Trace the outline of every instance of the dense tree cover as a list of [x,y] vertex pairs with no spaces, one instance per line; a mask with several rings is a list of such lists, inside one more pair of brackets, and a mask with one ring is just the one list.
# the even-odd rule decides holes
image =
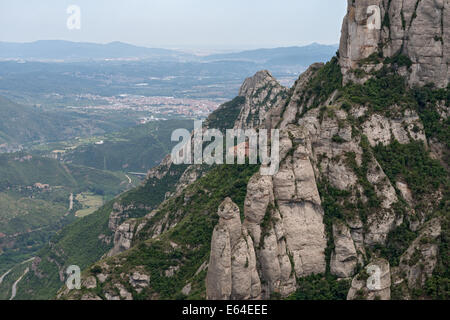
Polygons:
[[[333,57],[331,60],[318,70],[316,74],[312,77],[308,84],[304,94],[301,98],[299,105],[308,102],[312,97],[313,99],[310,109],[316,108],[327,100],[333,92],[342,88],[342,79],[343,79],[341,71],[337,57]],[[306,113],[308,109],[304,108],[302,114]]]
[[[64,202],[56,202],[30,198],[26,197],[19,193],[11,192],[6,193],[0,193],[0,232],[7,235],[11,235],[29,232],[31,230],[35,230],[39,228],[43,228],[57,223],[61,219],[68,209],[69,194],[67,192],[67,196]],[[4,241],[0,240],[0,248]]]
[[[176,169],[181,171],[178,175],[168,175],[162,180],[150,180],[144,185],[123,194],[118,198],[109,202],[94,213],[86,217],[80,219],[64,228],[51,239],[50,243],[36,254],[42,259],[39,269],[45,276],[41,278],[30,272],[22,281],[18,298],[29,299],[52,299],[62,284],[59,278],[59,269],[56,263],[65,268],[73,263],[83,269],[98,260],[111,249],[113,243],[106,243],[98,236],[113,236],[108,226],[109,218],[114,201],[124,205],[136,204],[136,208],[128,211],[129,217],[141,217],[149,212],[163,201],[165,193],[173,190],[174,184],[181,175],[182,166],[176,166]],[[140,203],[150,209],[139,208]]]
[[64,268],[70,265],[77,265],[84,268],[101,258],[112,246],[99,239],[99,235],[111,236],[111,232],[108,228],[109,215],[112,209],[112,202],[110,202],[95,213],[84,218],[80,219],[66,227],[55,235],[50,241],[48,245],[38,252],[37,256],[41,259],[38,271],[43,275],[39,277],[33,272],[28,273],[26,277],[21,281],[21,288],[18,292],[17,299],[49,299],[53,298],[58,289],[63,285],[59,277],[60,267]]
[[175,165],[170,167],[162,179],[152,178],[147,179],[143,185],[128,192],[127,196],[122,198],[122,204],[126,206],[130,204],[135,203],[146,206],[146,207],[155,208],[164,200],[166,193],[174,191],[176,184],[186,169],[188,165]]
[[401,67],[405,67],[409,68],[411,67],[413,63],[410,58],[406,55],[402,54],[397,54],[392,57],[389,57],[384,60],[384,63],[387,64],[393,64],[396,68]]
[[[13,143],[26,144],[56,141],[61,141],[81,136],[87,136],[115,131],[135,125],[135,120],[130,117],[123,114],[112,113],[99,115],[91,113],[89,115],[72,111],[56,109],[51,111],[44,109],[18,104],[6,98],[0,96],[0,140],[0,144],[7,143]],[[21,74],[22,81],[16,82],[15,88],[0,75],[0,81],[3,91],[7,85],[14,91],[23,86],[23,81],[30,81]],[[24,91],[28,91],[30,87],[34,87],[41,84],[41,79],[33,83],[29,83],[29,85]],[[18,90],[18,97],[23,94],[23,90]],[[64,102],[58,101],[58,107]],[[0,71],[4,75],[4,70]],[[34,94],[32,98],[37,98]]]
[[450,156],[449,152],[450,146],[450,118],[442,119],[438,109],[438,104],[443,103],[448,107],[450,106],[450,85],[445,89],[436,89],[429,85],[422,87],[413,89],[413,94],[417,102],[417,110],[423,124],[427,137],[430,138],[436,139],[447,147],[444,161],[445,160],[448,164],[450,161]]
[[51,186],[56,186],[70,188],[73,193],[86,191],[90,191],[98,194],[112,196],[124,190],[126,186],[120,184],[123,182],[128,181],[123,173],[116,173],[77,165],[71,164],[64,164],[57,160],[28,154],[24,152],[10,154],[0,154],[0,191],[5,191],[8,187],[27,186],[31,186],[36,183],[47,184]]
[[245,97],[238,96],[231,101],[226,103],[221,106],[213,113],[209,117],[206,123],[207,126],[212,129],[217,129],[223,131],[229,129],[233,129],[235,121],[236,121],[246,100]]
[[[394,183],[398,181],[406,181],[419,207],[422,201],[427,201],[427,196],[440,189],[444,192],[444,196],[440,207],[436,210],[443,213],[444,221],[448,213],[449,178],[447,172],[438,161],[430,158],[429,154],[422,141],[414,141],[408,144],[401,144],[397,141],[393,141],[390,145],[386,146],[379,145],[374,148],[374,154],[388,177]],[[418,234],[410,230],[408,224],[403,224],[389,233],[386,245],[377,247],[381,255],[388,259],[393,266],[398,265],[400,256],[408,247]],[[445,253],[445,243],[448,242],[448,229],[443,229],[440,254]]]
[[343,221],[345,217],[344,207],[340,203],[350,195],[349,191],[340,190],[333,187],[326,181],[321,181],[318,185],[318,190],[321,197],[322,203],[322,207],[324,211],[324,219],[325,229],[327,236],[327,247],[325,251],[326,261],[326,271],[327,275],[330,274],[330,267],[331,255],[335,247],[333,233],[333,223],[337,220]]
[[194,124],[194,120],[168,120],[148,123],[119,132],[107,135],[101,140],[105,141],[102,145],[92,144],[81,146],[72,151],[68,152],[64,155],[64,161],[76,164],[104,170],[134,172],[145,172],[160,163],[164,156],[170,153],[171,149],[177,142],[171,142],[171,135],[174,130],[180,128],[192,130]]
[[292,300],[346,300],[348,292],[350,288],[350,280],[339,280],[338,282],[337,277],[329,275],[313,275],[298,279],[298,290],[287,299]]
[[[422,142],[416,141],[403,145],[395,141],[390,146],[380,146],[375,147],[375,155],[391,181],[395,182],[401,180],[406,182],[410,188],[417,202],[417,206],[421,206],[421,202],[427,202],[427,196],[438,190],[442,191],[443,197],[439,206],[434,211],[431,217],[440,217],[442,230],[441,235],[438,239],[439,247],[438,263],[431,278],[427,280],[425,288],[414,288],[411,293],[413,298],[429,297],[433,299],[450,299],[450,276],[449,271],[450,263],[449,259],[450,255],[449,251],[450,235],[449,223],[450,201],[450,180],[447,172],[437,160],[431,159],[427,150]],[[385,246],[379,246],[375,248],[381,255],[389,260],[392,266],[398,266],[400,256],[402,255],[419,233],[410,230],[407,224],[403,224],[389,233],[387,241]],[[402,296],[397,294],[398,298]]]
[[391,181],[395,182],[403,179],[408,185],[415,197],[420,198],[434,190],[437,190],[441,185],[446,183],[448,179],[446,170],[440,165],[439,161],[431,159],[422,141],[414,141],[408,144],[401,144],[395,140],[393,143],[387,146],[379,145],[375,147],[375,154],[378,161]]
[[442,232],[440,238],[438,262],[431,278],[427,280],[424,291],[430,297],[435,300],[450,300],[450,215],[450,211],[448,206],[449,198],[447,194],[447,207],[443,203],[440,209],[442,216],[441,224]]
[[[44,247],[55,233],[76,219],[73,213],[77,211],[77,201],[69,215],[69,195],[90,191],[109,199],[123,191],[129,185],[121,183],[127,181],[124,174],[111,172],[69,164],[65,165],[53,159],[20,152],[18,153],[0,155],[0,232],[9,236],[15,235],[11,238],[0,238],[0,272],[31,257]],[[41,189],[34,186],[35,183],[50,184],[49,188]]]
[[391,267],[395,267],[399,265],[401,255],[407,250],[410,245],[418,236],[418,232],[414,232],[410,230],[408,222],[403,224],[391,231],[388,235],[385,245],[376,245],[374,249],[382,257],[388,260]]
[[381,72],[375,75],[377,76],[370,79],[362,85],[351,83],[343,88],[343,95],[345,99],[353,103],[370,106],[374,112],[386,112],[388,106],[401,105],[401,104],[413,101],[405,95],[407,88],[405,79],[399,75],[395,74],[388,74],[387,71]]
[[[19,261],[17,265],[12,268],[11,272],[7,274],[4,278],[2,283],[0,283],[0,301],[7,300],[9,300],[11,296],[12,292],[12,287],[16,280],[21,276],[22,276],[26,268],[31,266],[32,262],[30,261],[23,263],[25,260],[24,258],[23,260]],[[2,276],[3,272],[0,272],[0,276]]]

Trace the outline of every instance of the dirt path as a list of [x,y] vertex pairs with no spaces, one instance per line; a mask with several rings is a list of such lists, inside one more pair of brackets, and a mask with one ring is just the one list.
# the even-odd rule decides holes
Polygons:
[[0,285],[1,285],[4,279],[13,269],[12,267],[10,270],[9,270],[0,277]]
[[72,192],[69,197],[69,210],[70,212],[73,208],[73,204],[74,196]]
[[27,268],[19,279],[15,281],[12,287],[12,293],[10,299],[11,300],[12,300],[16,297],[17,291],[17,286],[18,284],[29,271],[29,268]]

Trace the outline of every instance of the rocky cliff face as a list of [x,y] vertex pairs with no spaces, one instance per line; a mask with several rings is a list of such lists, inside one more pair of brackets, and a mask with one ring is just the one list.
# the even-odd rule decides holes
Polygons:
[[348,0],[348,11],[343,23],[341,43],[339,52],[344,81],[359,81],[352,71],[359,69],[371,70],[378,67],[378,63],[368,58],[381,52],[384,57],[397,57],[401,54],[406,55],[412,62],[401,71],[406,75],[411,86],[433,83],[439,87],[445,87],[449,84],[450,71],[448,67],[450,47],[450,2],[446,0],[360,0],[356,1]]
[[[265,115],[260,115],[259,128],[279,128],[281,132],[281,164],[279,172],[273,178],[257,174],[249,180],[243,222],[252,238],[256,255],[263,299],[274,293],[287,296],[296,290],[296,280],[312,274],[329,273],[339,278],[352,278],[361,267],[379,266],[381,270],[381,287],[373,291],[358,275],[354,280],[347,299],[391,299],[391,275],[398,273],[397,267],[391,270],[389,261],[378,258],[380,247],[391,246],[390,240],[407,223],[411,231],[430,234],[429,226],[424,224],[434,210],[422,208],[424,199],[412,193],[408,185],[397,176],[394,180],[385,173],[392,169],[378,161],[376,148],[389,147],[394,140],[407,146],[422,143],[426,149],[431,142],[426,134],[422,119],[412,105],[404,105],[401,97],[396,104],[383,105],[384,110],[373,110],[368,104],[350,103],[339,85],[325,93],[314,85],[324,85],[320,72],[327,74],[333,70],[332,63],[327,65],[313,65],[302,75],[284,99],[271,104]],[[449,38],[445,19],[449,6],[448,1],[349,1],[349,8],[343,26],[339,63],[344,84],[353,81],[362,84],[372,77],[382,77],[379,71],[404,76],[410,87],[421,86],[430,83],[442,88],[448,85],[448,50],[445,39]],[[399,267],[406,280],[405,296],[419,281],[419,287],[423,287],[426,279],[431,277],[437,261],[437,244],[418,249],[419,236],[404,252]],[[431,261],[424,267],[423,260],[415,261],[414,266],[404,264],[417,249]],[[266,82],[260,73],[244,84],[242,91],[246,92],[248,87],[263,86]],[[431,207],[437,207],[442,198],[430,193],[426,201],[431,201]],[[432,238],[437,239],[440,234],[439,220],[434,220]],[[241,127],[249,113],[244,112],[236,126]],[[448,97],[446,102],[438,102],[433,106],[448,105]],[[448,118],[441,115],[441,122]],[[210,254],[216,254],[214,246]],[[362,69],[363,76],[357,74]]]
[[256,258],[252,239],[248,233],[246,227],[241,225],[240,215],[238,206],[228,197],[219,207],[218,212],[220,219],[218,224],[215,228],[212,236],[211,249],[211,253],[206,281],[206,295],[208,299],[217,300],[226,300],[231,299],[235,300],[252,299],[258,299],[261,295],[261,284],[256,267]]
[[240,113],[235,123],[235,129],[243,129],[260,127],[265,125],[266,113],[275,108],[287,97],[288,89],[280,85],[276,79],[271,75],[269,71],[265,70],[257,73],[252,77],[246,79],[240,89],[239,94],[240,97],[245,97],[245,104],[241,109]]
[[[389,262],[383,259],[377,259],[367,265],[365,271],[365,276],[358,275],[353,280],[347,298],[349,300],[390,300],[391,296],[391,272]],[[372,277],[374,274],[378,274],[376,278]]]

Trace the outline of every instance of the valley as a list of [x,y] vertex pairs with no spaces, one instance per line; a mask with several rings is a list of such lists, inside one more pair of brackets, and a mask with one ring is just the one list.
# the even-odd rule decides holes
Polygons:
[[[0,273],[17,269],[23,260],[31,258],[52,238],[63,228],[93,213],[117,195],[141,184],[147,171],[161,161],[163,156],[171,149],[170,133],[176,128],[181,127],[191,128],[193,121],[183,120],[152,121],[151,122],[104,135],[72,139],[67,141],[27,143],[27,151],[0,154]],[[11,284],[0,286],[0,294],[10,294]],[[6,280],[18,279],[18,272],[24,272],[22,267],[19,271],[4,276]],[[145,173],[142,177],[138,172]]]
[[[6,116],[0,118],[0,300],[211,300],[247,301],[288,300],[299,310],[299,300],[450,300],[450,184],[450,91],[448,1],[348,0],[339,46],[312,44],[307,46],[265,49],[197,55],[175,50],[145,48],[117,42],[102,44],[60,41],[41,41],[20,44],[0,43],[0,112]],[[179,142],[170,140],[175,129],[185,129],[183,158],[197,161],[178,162],[170,153]],[[81,270],[80,288],[74,289],[65,283],[69,265]],[[220,132],[233,128],[241,132],[257,133],[261,139],[231,137],[225,142]],[[210,147],[216,161],[208,164],[203,151]],[[253,162],[252,146],[262,149]],[[190,134],[204,138],[200,143],[189,140]],[[202,120],[200,130],[194,130],[194,120]],[[192,303],[185,312],[199,312]],[[236,154],[240,145],[243,157]]]
[[[286,52],[277,49],[244,53],[242,57],[230,55],[202,58],[183,55],[184,61],[170,58],[157,61],[146,58],[131,61],[123,60],[106,60],[93,62],[82,59],[75,61],[42,61],[38,59],[0,61],[0,110],[3,116],[0,123],[0,272],[4,274],[4,282],[0,286],[0,298],[5,299],[11,296],[13,283],[24,277],[19,283],[27,289],[29,274],[23,274],[29,268],[34,272],[30,262],[22,263],[49,249],[48,244],[59,238],[71,244],[72,249],[65,248],[63,252],[69,256],[75,254],[80,265],[86,267],[112,246],[111,232],[104,224],[108,208],[116,197],[128,199],[147,197],[146,192],[151,192],[153,199],[146,200],[146,208],[156,207],[174,187],[182,171],[176,170],[171,178],[166,177],[156,191],[145,179],[148,171],[158,165],[176,143],[170,141],[170,134],[177,128],[193,130],[193,119],[205,119],[238,90],[241,80],[261,67],[280,64],[277,72],[284,83],[292,83],[300,70],[307,65],[312,56],[328,58],[337,48],[314,45],[306,48],[292,48]],[[79,238],[79,231],[94,224],[99,231],[94,238],[87,237]],[[50,286],[33,297],[38,298],[59,287],[59,280],[54,279]],[[301,54],[292,61],[285,63],[281,57],[295,53]],[[52,261],[58,261],[57,255],[49,259],[48,269],[53,271]],[[25,297],[18,286],[17,298]],[[132,214],[138,218],[146,211]],[[14,52],[6,45],[4,52]],[[279,62],[270,62],[277,55]],[[71,44],[55,43],[57,47]],[[85,242],[92,241],[92,248]],[[35,46],[50,44],[39,43]]]

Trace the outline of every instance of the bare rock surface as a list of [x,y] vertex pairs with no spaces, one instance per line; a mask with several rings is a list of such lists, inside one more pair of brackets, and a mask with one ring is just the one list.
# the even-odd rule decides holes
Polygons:
[[211,300],[221,300],[258,299],[261,293],[261,286],[260,281],[256,267],[256,259],[252,240],[245,227],[241,225],[240,215],[240,211],[236,204],[228,197],[219,207],[218,214],[220,218],[218,224],[214,230],[211,243],[211,252],[206,282],[207,298]]
[[[446,87],[449,82],[450,75],[448,66],[449,60],[450,30],[449,26],[450,4],[448,0],[412,0],[408,1],[400,0],[385,1],[381,0],[348,0],[348,7],[347,14],[343,22],[340,49],[340,61],[345,81],[356,80],[351,71],[359,68],[359,63],[373,54],[381,47],[385,57],[393,57],[399,54],[404,54],[412,60],[412,66],[405,73],[411,86],[433,83],[440,87]],[[377,67],[372,64],[371,69]]]

